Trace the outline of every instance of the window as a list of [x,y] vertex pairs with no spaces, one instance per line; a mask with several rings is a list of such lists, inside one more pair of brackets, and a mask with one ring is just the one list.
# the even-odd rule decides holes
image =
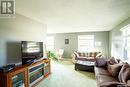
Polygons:
[[79,35],[78,38],[78,51],[87,51],[94,48],[94,35]]
[[54,37],[52,36],[48,36],[46,39],[46,41],[47,51],[54,51]]
[[122,29],[123,35],[123,45],[124,43],[123,48],[123,56],[126,60],[127,59],[129,58],[130,60],[130,43],[129,45],[130,41],[130,25],[127,26]]

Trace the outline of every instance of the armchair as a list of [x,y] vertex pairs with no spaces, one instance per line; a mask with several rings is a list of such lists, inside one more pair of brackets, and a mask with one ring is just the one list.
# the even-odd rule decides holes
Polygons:
[[64,51],[64,49],[58,49],[60,50],[56,51],[56,58],[58,61],[64,59],[62,58]]

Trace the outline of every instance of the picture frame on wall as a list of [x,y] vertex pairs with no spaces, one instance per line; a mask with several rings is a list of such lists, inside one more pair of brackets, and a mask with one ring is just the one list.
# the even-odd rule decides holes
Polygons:
[[65,39],[65,44],[69,44],[69,39]]

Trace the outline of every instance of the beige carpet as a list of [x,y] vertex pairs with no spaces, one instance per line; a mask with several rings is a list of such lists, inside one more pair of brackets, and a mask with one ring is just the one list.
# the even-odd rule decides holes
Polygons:
[[83,71],[75,71],[74,68],[74,64],[69,60],[64,60],[60,62],[52,60],[51,63],[51,72],[52,72],[50,76],[42,81],[36,86],[39,87],[96,87],[96,82],[95,78],[94,73],[87,72]]

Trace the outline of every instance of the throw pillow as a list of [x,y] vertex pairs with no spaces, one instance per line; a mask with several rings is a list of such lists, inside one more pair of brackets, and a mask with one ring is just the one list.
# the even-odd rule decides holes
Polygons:
[[97,58],[95,64],[97,67],[105,67],[107,63],[105,59],[106,58]]
[[130,77],[130,65],[128,64],[123,64],[123,65],[119,73],[118,78],[120,82],[127,83],[127,81]]
[[122,64],[118,63],[119,64],[113,64],[115,65],[108,64],[107,69],[109,72],[113,77],[117,77],[119,73],[120,69],[121,71]]
[[108,63],[112,64],[111,65],[119,63],[118,60],[113,57],[111,57],[108,61]]

